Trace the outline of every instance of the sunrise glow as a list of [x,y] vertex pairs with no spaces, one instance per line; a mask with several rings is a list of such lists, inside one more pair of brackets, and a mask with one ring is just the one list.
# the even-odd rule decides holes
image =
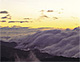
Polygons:
[[[72,28],[70,29],[80,26],[79,21],[80,23],[80,7],[79,9],[80,3],[79,5],[80,0],[0,0],[0,12],[2,11],[6,11],[9,13],[0,13],[0,22],[0,26],[5,27],[3,26],[8,26],[10,27],[16,25],[16,26],[29,27],[35,28],[42,27],[51,27],[58,28],[62,28],[66,29],[67,28]],[[16,22],[14,23],[9,23],[9,21],[27,21],[23,23]],[[2,21],[7,21],[5,22],[1,22]],[[9,16],[8,17],[8,18],[5,17]]]

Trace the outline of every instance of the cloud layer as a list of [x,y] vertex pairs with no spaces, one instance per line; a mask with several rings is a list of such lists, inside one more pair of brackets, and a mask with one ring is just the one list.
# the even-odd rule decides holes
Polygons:
[[80,57],[79,53],[80,54],[79,48],[80,50],[79,45],[80,42],[79,41],[80,37],[79,32],[80,28],[78,28],[80,27],[76,28],[72,30],[60,30],[56,29],[54,30],[40,31],[32,35],[22,37],[18,38],[11,39],[8,41],[13,42],[15,42],[19,45],[14,48],[24,49],[22,50],[35,49],[36,48],[42,51],[43,52],[50,53],[48,54],[60,56],[71,57]]
[[8,12],[6,11],[0,11],[0,14],[8,14]]

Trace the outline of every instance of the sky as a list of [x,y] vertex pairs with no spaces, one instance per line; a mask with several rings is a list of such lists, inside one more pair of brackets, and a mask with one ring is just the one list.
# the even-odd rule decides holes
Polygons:
[[[40,27],[47,27],[62,28],[73,28],[79,26],[80,18],[80,7],[79,9],[80,3],[79,5],[80,0],[0,0],[0,11],[7,11],[8,13],[9,15],[10,13],[11,19],[12,20],[20,20],[18,21],[23,20],[25,21],[24,18],[31,18],[31,19],[27,21],[31,21],[33,22],[25,23],[6,23],[9,21],[11,21],[7,19],[6,18],[7,22],[3,23],[0,22],[2,27],[3,26],[10,26],[17,25],[27,27],[35,27],[33,28]],[[0,20],[4,20],[5,19],[1,19],[1,17],[5,16],[7,14],[0,14],[0,19]],[[49,10],[53,10],[53,12],[46,12]],[[40,11],[43,10],[43,12]],[[48,17],[45,17],[46,16]]]

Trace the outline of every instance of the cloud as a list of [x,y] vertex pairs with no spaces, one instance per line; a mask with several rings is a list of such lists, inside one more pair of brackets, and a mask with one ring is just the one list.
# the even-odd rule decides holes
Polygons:
[[12,18],[7,18],[10,19]]
[[33,21],[10,21],[7,23],[28,23]]
[[24,18],[24,20],[31,20],[33,18]]
[[44,12],[44,10],[39,11],[42,12]]
[[8,16],[10,16],[10,14],[5,15]]
[[79,42],[80,44],[79,37],[80,39],[79,30],[76,30],[79,28],[76,28],[72,30],[63,30],[55,29],[53,30],[39,31],[36,33],[32,35],[22,37],[18,38],[11,39],[8,41],[13,42],[19,43],[17,44],[19,45],[14,48],[24,49],[22,50],[26,49],[27,51],[28,48],[33,49],[37,48],[38,49],[42,51],[40,52],[44,52],[52,55],[62,56],[69,57],[80,57],[80,56],[78,56],[79,51],[80,53],[78,46],[79,48]]
[[77,27],[72,30],[74,31],[80,31],[80,27]]
[[6,15],[7,19],[11,19],[11,18],[10,14],[8,14]]
[[41,17],[48,18],[50,18],[46,15],[42,15]]
[[53,12],[53,10],[47,10],[47,12]]
[[0,14],[8,14],[8,12],[6,11],[0,11]]
[[0,21],[1,22],[6,22],[6,20],[1,20],[3,21]]
[[9,16],[8,19],[11,19],[11,16]]
[[43,15],[43,17],[48,18],[50,18],[46,15]]
[[58,19],[58,17],[53,17],[54,20]]
[[62,14],[64,12],[58,12],[58,14]]
[[11,19],[11,18],[10,14],[8,14],[5,16],[0,18],[3,19]]
[[17,22],[22,23],[23,23],[23,21],[10,21],[7,23],[19,23]]
[[6,17],[1,17],[1,19],[6,19],[8,17],[4,16]]

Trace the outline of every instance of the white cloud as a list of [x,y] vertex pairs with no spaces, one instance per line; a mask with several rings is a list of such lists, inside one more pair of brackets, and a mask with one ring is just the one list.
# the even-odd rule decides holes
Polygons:
[[14,48],[24,49],[28,50],[26,49],[31,48],[29,49],[33,48],[31,49],[37,48],[41,50],[43,52],[50,53],[48,54],[61,56],[72,57],[79,57],[78,53],[79,55],[79,48],[80,50],[79,45],[79,38],[80,38],[79,34],[79,30],[67,30],[69,31],[63,30],[48,30],[46,31],[40,31],[30,36],[26,36],[18,38],[11,39],[10,41],[17,42],[18,44],[18,46]]

